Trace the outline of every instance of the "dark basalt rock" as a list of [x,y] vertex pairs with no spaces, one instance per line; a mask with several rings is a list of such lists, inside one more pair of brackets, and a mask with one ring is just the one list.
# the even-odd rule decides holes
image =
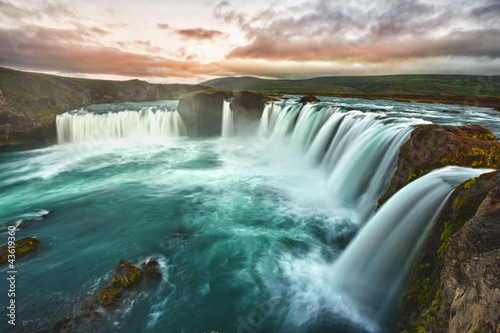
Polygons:
[[231,98],[233,94],[231,91],[214,89],[190,93],[185,95],[179,100],[178,111],[182,118],[186,127],[189,136],[196,137],[204,137],[217,136],[221,135],[222,125],[222,109],[224,100]]
[[388,189],[379,201],[379,206],[389,199],[396,192],[410,182],[424,175],[437,168],[449,165],[462,166],[478,168],[500,168],[500,143],[493,141],[497,138],[487,129],[479,125],[457,126],[426,125],[417,128],[413,131],[410,138],[399,150],[397,170]]
[[299,103],[305,104],[310,103],[319,102],[320,100],[316,97],[312,95],[306,95],[308,96],[303,96],[299,101]]
[[[14,244],[15,252],[15,259],[16,261],[23,257],[35,252],[40,248],[41,242],[35,238],[28,237],[17,240]],[[0,247],[0,264],[6,263],[8,260],[9,250],[8,244]]]

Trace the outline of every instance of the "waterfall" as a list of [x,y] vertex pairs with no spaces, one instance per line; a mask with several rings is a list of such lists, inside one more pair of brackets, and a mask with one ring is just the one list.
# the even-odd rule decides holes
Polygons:
[[226,138],[228,137],[232,137],[234,134],[234,125],[233,112],[230,107],[230,100],[226,100],[223,102],[222,117],[222,137]]
[[395,170],[397,157],[401,145],[408,139],[414,125],[426,123],[418,119],[404,119],[390,118],[382,113],[363,112],[354,110],[344,110],[329,103],[301,104],[287,101],[266,104],[260,123],[259,136],[267,135],[271,140],[276,139],[289,140],[291,144],[301,150],[309,161],[316,163],[327,173],[328,178],[327,185],[330,191],[332,201],[338,206],[351,208],[357,213],[359,221],[364,221],[374,212],[378,199],[386,189]]
[[105,141],[105,140],[126,138],[133,139],[141,139],[150,137],[162,139],[175,137],[186,136],[186,130],[180,115],[175,111],[156,110],[153,113],[153,108],[144,108],[139,111],[125,111],[102,113],[101,114],[89,112],[80,111],[61,114],[56,117],[56,123],[58,140],[59,144],[72,142]]
[[403,279],[427,232],[454,188],[466,180],[492,170],[455,167],[446,167],[434,171],[414,181],[399,191],[371,218],[328,271],[325,278],[332,289],[331,299],[338,303],[338,295],[341,295],[342,302],[348,309],[349,316],[353,318],[370,318],[373,322],[373,331],[378,331],[377,325],[384,326],[384,322],[393,323],[391,315],[396,316],[397,305],[401,294]]

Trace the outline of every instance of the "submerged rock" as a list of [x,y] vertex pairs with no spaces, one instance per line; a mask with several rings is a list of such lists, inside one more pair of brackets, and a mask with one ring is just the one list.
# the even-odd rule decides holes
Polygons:
[[308,96],[303,96],[298,102],[303,104],[319,102],[320,100],[316,97],[312,95],[306,95]]
[[15,253],[9,253],[9,244],[5,245],[0,248],[0,264],[7,262],[9,254],[15,254],[15,259],[16,261],[21,258],[35,252],[40,248],[41,242],[35,238],[28,237],[15,241],[13,245]]
[[33,217],[21,220],[10,221],[1,226],[0,227],[0,234],[8,232],[9,228],[9,227],[13,227],[17,229],[23,229],[25,228],[33,222],[41,221],[43,220],[48,216],[52,214],[52,212],[43,211],[39,215],[33,216]]
[[224,100],[231,98],[233,94],[231,91],[215,89],[211,89],[202,91],[186,94],[179,100],[178,111],[184,122],[189,136],[198,137],[217,136],[221,134],[222,126],[222,108]]
[[428,173],[433,170],[444,166],[451,165],[480,168],[500,168],[500,142],[495,142],[496,136],[484,127],[478,125],[456,126],[427,125],[416,128],[412,133],[410,138],[400,149],[398,157],[398,166],[387,192],[379,199],[379,206],[389,199],[396,192],[410,182]]

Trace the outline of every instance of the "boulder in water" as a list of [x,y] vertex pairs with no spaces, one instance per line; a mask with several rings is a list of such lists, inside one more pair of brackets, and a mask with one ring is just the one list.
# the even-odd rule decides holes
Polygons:
[[303,96],[298,102],[303,104],[319,102],[320,100],[316,97],[312,95],[306,95],[308,96]]
[[9,254],[15,254],[16,261],[21,258],[35,252],[39,249],[41,242],[35,238],[28,237],[15,241],[12,245],[11,243],[10,249],[14,249],[14,253],[9,252],[9,244],[5,245],[0,248],[0,264],[7,262]]
[[131,290],[135,288],[141,281],[143,276],[143,272],[139,268],[135,266],[131,263],[123,260],[121,260],[113,278],[112,284],[100,290],[98,297],[98,299],[103,306],[115,306],[118,299],[120,299],[122,295],[124,290]]
[[161,280],[162,276],[161,268],[159,263],[157,259],[155,258],[151,258],[146,262],[141,264],[141,268],[144,273],[145,278],[153,281],[157,281]]

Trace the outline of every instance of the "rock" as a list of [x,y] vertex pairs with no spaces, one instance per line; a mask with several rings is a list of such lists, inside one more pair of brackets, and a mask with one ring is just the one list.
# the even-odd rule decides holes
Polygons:
[[230,105],[234,113],[235,121],[238,122],[240,117],[244,120],[258,120],[261,118],[266,102],[272,101],[276,101],[277,99],[261,93],[260,92],[246,91],[238,91],[234,93],[234,97]]
[[457,114],[462,114],[462,112],[454,110],[443,110],[440,112],[444,113]]
[[146,262],[141,265],[141,268],[144,273],[146,279],[157,281],[161,280],[163,275],[161,271],[161,267],[159,263],[156,258],[151,258]]
[[231,98],[233,94],[231,91],[214,89],[190,93],[185,95],[179,100],[178,111],[184,122],[189,136],[196,137],[218,136],[221,135],[222,125],[222,109],[224,100]]
[[143,272],[138,268],[131,263],[123,260],[121,260],[113,278],[112,284],[100,290],[97,298],[102,306],[108,307],[117,305],[117,301],[121,298],[122,295],[125,290],[131,290],[135,288],[141,281],[143,276]]
[[479,168],[500,168],[500,143],[493,141],[497,138],[487,129],[479,125],[457,126],[425,125],[417,128],[413,131],[410,138],[399,150],[397,170],[392,179],[390,186],[379,201],[379,207],[405,185],[435,169],[448,165],[465,166]]
[[[13,247],[15,250],[15,259],[16,261],[21,258],[35,252],[39,249],[41,243],[38,239],[34,238],[27,237],[21,239],[14,242]],[[9,244],[0,247],[0,264],[6,263],[8,260],[8,255],[13,253],[9,253]]]
[[465,332],[473,327],[485,332],[500,332],[500,207],[499,203],[500,181],[490,192],[479,208],[477,214],[471,219],[454,235],[449,238],[449,246],[441,276],[442,292],[442,304],[441,313],[443,317],[441,327],[452,332]]
[[303,96],[298,102],[303,104],[319,102],[320,100],[314,96],[312,95],[306,95],[308,96]]
[[145,289],[149,286],[143,282],[148,280],[156,283],[161,280],[162,276],[159,261],[155,258],[151,258],[141,265],[142,270],[129,262],[121,260],[116,270],[111,283],[98,291],[93,295],[89,297],[78,306],[74,317],[65,316],[52,327],[52,332],[85,332],[104,331],[103,328],[114,318],[120,315],[120,307],[129,303],[140,294],[138,291]]
[[131,263],[123,260],[121,260],[113,278],[113,286],[118,284],[126,289],[130,289],[136,286],[141,281],[142,275],[142,271]]
[[445,205],[437,220],[432,227],[409,276],[403,297],[400,321],[395,331],[458,332],[466,332],[476,329],[485,332],[499,332],[500,298],[500,171],[495,171],[465,182],[455,189]]

